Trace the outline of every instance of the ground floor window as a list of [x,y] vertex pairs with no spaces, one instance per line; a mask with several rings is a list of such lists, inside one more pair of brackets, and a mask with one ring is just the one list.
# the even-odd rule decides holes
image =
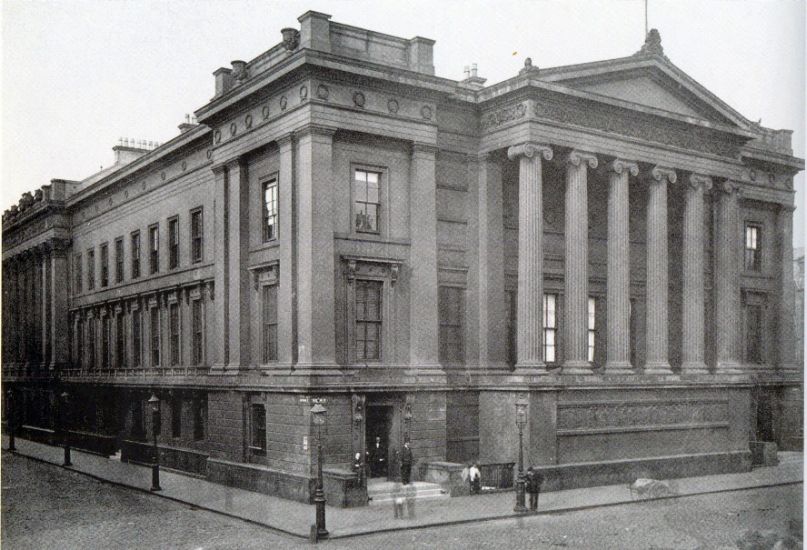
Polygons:
[[266,449],[266,413],[264,404],[252,404],[250,407],[250,449],[256,452],[263,453]]

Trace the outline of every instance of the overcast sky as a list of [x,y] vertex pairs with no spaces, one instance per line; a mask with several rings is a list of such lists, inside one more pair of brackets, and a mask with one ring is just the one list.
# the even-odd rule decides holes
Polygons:
[[[528,55],[536,66],[545,67],[620,57],[636,52],[644,40],[644,0],[422,1],[307,0],[259,1],[232,0],[110,1],[95,0],[43,1],[2,0],[2,106],[0,207],[4,210],[25,191],[35,189],[55,178],[82,179],[113,162],[112,148],[120,136],[164,142],[175,136],[182,117],[204,105],[213,96],[213,71],[235,59],[249,60],[279,42],[281,27],[298,26],[297,17],[309,9],[332,14],[332,20],[405,37],[424,36],[436,40],[434,59],[437,75],[461,80],[463,66],[476,62],[489,85],[515,75]],[[805,0],[649,0],[649,25],[659,29],[665,53],[672,62],[748,118],[769,127],[793,129],[796,155],[805,156]],[[795,180],[799,195],[794,241],[797,246],[804,246],[804,175]]]

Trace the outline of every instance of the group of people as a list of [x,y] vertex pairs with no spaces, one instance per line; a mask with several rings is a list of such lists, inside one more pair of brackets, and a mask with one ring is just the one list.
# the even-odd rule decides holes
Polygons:
[[[544,477],[542,473],[530,466],[525,473],[525,489],[529,496],[529,508],[532,512],[537,510],[539,494],[544,481]],[[482,485],[481,473],[478,464],[474,463],[467,469],[467,478],[470,485],[470,494],[480,494]]]
[[[367,469],[369,469],[369,477],[388,477],[388,461],[386,445],[383,444],[381,437],[377,436],[374,442],[370,445],[365,454],[365,461],[362,463],[361,453],[356,453],[354,458],[353,469],[360,477],[363,483],[368,475]],[[400,478],[403,485],[407,485],[411,482],[412,463],[413,459],[409,441],[405,441],[399,455]]]

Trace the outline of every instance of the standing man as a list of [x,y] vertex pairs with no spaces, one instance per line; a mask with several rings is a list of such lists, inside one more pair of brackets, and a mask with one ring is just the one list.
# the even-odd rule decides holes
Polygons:
[[538,501],[541,486],[544,480],[543,474],[535,470],[530,465],[526,473],[527,491],[529,494],[529,507],[531,511],[537,511]]
[[401,480],[404,485],[408,485],[410,483],[412,463],[412,452],[409,445],[409,441],[405,441],[401,456]]
[[369,454],[371,462],[371,477],[384,477],[388,475],[387,468],[387,450],[385,445],[382,445],[381,437],[376,435],[375,440],[370,449]]

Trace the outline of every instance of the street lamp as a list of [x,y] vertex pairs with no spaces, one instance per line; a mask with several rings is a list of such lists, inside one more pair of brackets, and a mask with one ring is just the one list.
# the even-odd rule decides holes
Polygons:
[[60,420],[60,424],[62,431],[64,451],[63,466],[72,466],[71,457],[71,450],[69,438],[69,424],[68,419],[69,397],[69,393],[65,391],[60,394],[62,406],[62,412]]
[[159,481],[159,455],[157,441],[157,437],[160,430],[160,401],[154,392],[147,402],[151,405],[152,415],[153,451],[152,476],[152,484],[151,491],[160,491],[161,489]]
[[329,534],[326,528],[325,513],[325,506],[326,500],[324,496],[322,462],[323,462],[322,449],[321,427],[325,422],[326,409],[321,403],[316,403],[310,410],[314,423],[317,427],[317,483],[314,497],[314,501],[316,508],[316,540],[328,539]]
[[7,422],[9,430],[9,445],[8,450],[13,452],[16,451],[15,438],[15,423],[16,405],[14,401],[14,396],[13,391],[9,389],[6,394],[9,403],[8,410],[8,418]]
[[516,485],[516,503],[514,508],[514,512],[521,513],[527,512],[527,508],[525,505],[525,487],[526,481],[523,466],[523,430],[527,420],[526,415],[526,411],[527,403],[521,399],[516,402],[516,421],[519,431],[519,446],[518,475]]

